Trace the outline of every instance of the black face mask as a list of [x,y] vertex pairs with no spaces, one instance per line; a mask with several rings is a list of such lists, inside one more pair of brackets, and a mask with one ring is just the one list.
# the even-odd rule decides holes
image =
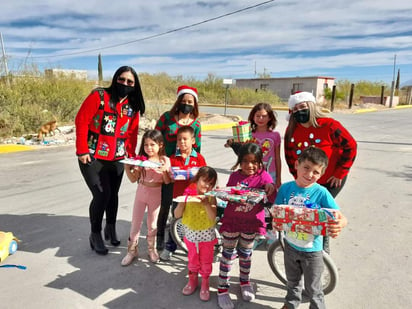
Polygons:
[[305,123],[309,121],[309,118],[310,114],[309,109],[303,109],[295,112],[293,114],[294,119],[299,123]]
[[184,114],[188,114],[192,112],[194,108],[194,106],[193,105],[185,104],[181,104],[179,107],[179,111],[183,113]]
[[133,86],[128,86],[123,84],[117,83],[116,86],[116,90],[119,95],[120,98],[124,98],[125,97],[131,93],[133,92],[134,88]]

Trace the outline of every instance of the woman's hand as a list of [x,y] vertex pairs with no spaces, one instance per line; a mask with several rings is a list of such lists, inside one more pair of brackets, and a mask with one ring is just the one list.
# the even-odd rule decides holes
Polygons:
[[89,154],[85,154],[85,155],[78,156],[78,160],[83,164],[88,164],[88,163],[92,162],[91,156]]
[[329,183],[332,188],[335,187],[340,187],[342,183],[342,179],[336,178],[335,176],[331,176],[327,181],[327,183]]

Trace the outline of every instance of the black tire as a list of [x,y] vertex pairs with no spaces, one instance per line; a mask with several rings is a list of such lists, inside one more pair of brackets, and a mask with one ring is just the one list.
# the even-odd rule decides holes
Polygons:
[[171,235],[174,241],[180,249],[187,253],[188,251],[183,239],[184,237],[184,226],[182,223],[182,218],[178,218],[173,220],[171,225],[170,232],[171,230]]
[[[187,253],[188,251],[183,239],[184,237],[184,226],[182,222],[182,218],[177,218],[179,219],[174,219],[171,224],[171,234],[172,238],[177,245],[180,249]],[[220,253],[222,250],[222,238],[220,234],[218,228],[218,224],[215,228],[215,231],[218,242],[215,246],[215,255]]]
[[[284,250],[281,243],[278,239],[270,245],[267,254],[268,262],[272,271],[275,275],[286,286],[287,282],[284,265]],[[337,268],[332,259],[327,253],[323,252],[323,259],[325,267],[322,277],[323,292],[326,295],[332,292],[336,288],[338,281],[339,277]]]

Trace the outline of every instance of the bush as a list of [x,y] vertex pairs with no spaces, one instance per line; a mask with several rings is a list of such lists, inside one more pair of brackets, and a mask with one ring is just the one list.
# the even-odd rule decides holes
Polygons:
[[[43,123],[56,119],[59,125],[64,124],[72,124],[82,102],[95,86],[94,82],[62,77],[54,78],[46,78],[35,69],[31,72],[25,72],[19,76],[9,76],[10,84],[0,80],[0,137],[16,136],[28,133],[35,133]],[[184,84],[198,88],[200,103],[221,104],[225,103],[226,88],[223,84],[223,79],[211,74],[202,82],[191,77],[185,79],[181,76],[171,77],[165,73],[153,74],[141,73],[139,77],[147,108],[145,116],[149,119],[158,119],[163,112],[170,109],[176,98],[176,91],[178,86]],[[279,97],[270,92],[264,91],[256,92],[252,89],[231,87],[228,91],[228,104],[253,105],[260,102],[266,102],[272,104],[280,104]],[[105,81],[103,85],[108,86],[111,81]]]

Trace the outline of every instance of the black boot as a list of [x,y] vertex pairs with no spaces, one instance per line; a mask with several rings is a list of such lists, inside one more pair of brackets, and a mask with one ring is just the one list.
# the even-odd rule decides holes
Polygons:
[[106,255],[108,252],[108,250],[105,245],[101,236],[101,233],[93,233],[93,231],[90,235],[89,239],[92,250],[95,250],[96,253],[102,255]]
[[114,246],[116,246],[120,245],[120,241],[117,238],[115,226],[114,224],[106,224],[105,228],[104,229],[104,236],[106,241],[110,240],[110,243]]

